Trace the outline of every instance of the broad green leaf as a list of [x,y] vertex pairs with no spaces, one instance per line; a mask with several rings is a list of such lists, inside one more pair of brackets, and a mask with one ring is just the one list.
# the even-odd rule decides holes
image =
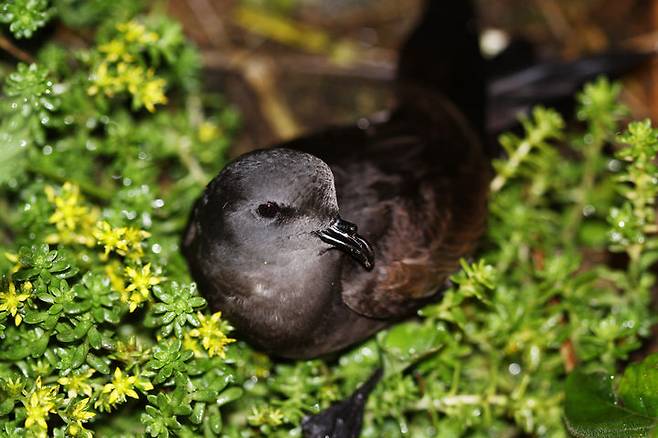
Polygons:
[[421,324],[415,321],[411,321],[400,324],[383,333],[378,336],[378,342],[384,353],[384,368],[386,377],[402,371],[423,357],[438,350],[444,343],[444,336],[446,336],[446,330],[441,326],[437,326],[429,320]]
[[657,420],[634,411],[622,405],[613,392],[612,383],[613,379],[609,376],[597,374],[593,375],[587,375],[580,371],[575,371],[568,377],[566,385],[565,416],[565,424],[569,432],[573,437],[582,438],[631,438],[650,437]]
[[634,363],[627,367],[621,379],[618,390],[619,396],[623,401],[625,406],[638,412],[654,418],[658,417],[658,354],[653,354],[640,363]]

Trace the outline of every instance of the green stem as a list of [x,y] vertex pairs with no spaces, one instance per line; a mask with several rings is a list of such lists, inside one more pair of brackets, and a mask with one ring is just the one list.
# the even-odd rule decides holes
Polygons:
[[506,161],[504,169],[495,177],[490,184],[490,189],[491,193],[496,193],[504,186],[508,179],[516,170],[529,154],[534,146],[530,139],[526,139],[521,143],[512,156]]
[[642,273],[641,264],[641,256],[644,250],[644,245],[640,244],[635,244],[627,247],[627,253],[630,259],[628,267],[628,271],[632,286],[639,287],[640,285],[640,281]]
[[13,232],[12,223],[9,214],[11,210],[5,200],[1,200],[0,203],[0,231],[2,234],[2,241],[7,244],[10,244],[13,240]]
[[208,183],[208,177],[203,170],[199,162],[194,157],[191,150],[191,142],[188,138],[180,137],[178,144],[178,155],[182,163],[188,171],[194,181],[203,186]]
[[412,408],[419,411],[425,411],[432,407],[433,408],[441,411],[451,407],[468,406],[470,405],[475,406],[489,405],[498,406],[504,406],[508,405],[510,401],[509,397],[505,395],[493,394],[481,395],[483,394],[459,394],[455,395],[450,395],[439,398],[433,399],[426,397],[418,401],[418,403]]
[[582,221],[583,216],[582,212],[588,199],[588,195],[593,191],[598,171],[597,165],[599,156],[605,142],[605,135],[600,127],[592,126],[589,131],[595,133],[592,144],[584,149],[584,155],[585,161],[583,165],[583,173],[581,181],[577,191],[577,202],[571,209],[567,215],[566,225],[563,229],[562,238],[563,242],[567,244],[572,241]]

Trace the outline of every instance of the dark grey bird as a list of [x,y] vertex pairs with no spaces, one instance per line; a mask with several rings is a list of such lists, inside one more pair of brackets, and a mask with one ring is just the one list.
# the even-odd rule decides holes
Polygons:
[[459,260],[472,252],[484,227],[490,165],[481,141],[484,130],[484,71],[478,48],[477,32],[469,1],[430,1],[428,11],[401,51],[397,87],[398,106],[387,118],[353,126],[334,128],[268,149],[247,154],[232,162],[210,183],[195,208],[182,246],[194,277],[213,308],[220,309],[246,340],[270,354],[292,358],[310,358],[339,350],[362,340],[396,320],[414,313],[422,304],[437,297],[449,276],[457,270]]
[[[487,91],[485,72],[501,72],[493,62],[485,66],[478,49],[478,35],[471,2],[464,0],[428,0],[423,17],[400,50],[396,88],[397,105],[389,114],[354,126],[336,127],[270,148],[245,154],[230,164],[209,184],[193,210],[182,244],[193,276],[212,308],[221,310],[247,341],[270,354],[291,358],[311,358],[338,351],[364,339],[393,322],[413,314],[426,302],[439,299],[448,278],[458,267],[459,259],[473,253],[486,221],[488,187],[491,175],[490,160],[496,149],[487,142],[488,135],[507,128],[518,110],[524,110],[537,103],[550,102],[570,107],[574,90],[597,73],[626,71],[645,60],[649,54],[618,54],[590,58],[567,64],[530,65],[491,80]],[[351,397],[304,421],[303,430],[306,437],[350,438],[359,436],[365,400],[381,375],[378,371]]]
[[[350,126],[335,127],[267,149],[246,154],[229,164],[208,186],[193,210],[182,244],[193,276],[213,309],[221,309],[243,338],[270,354],[291,358],[310,358],[337,351],[360,341],[393,322],[410,315],[430,300],[438,299],[449,276],[458,268],[458,260],[472,253],[485,225],[491,154],[495,153],[485,133],[508,127],[514,112],[544,101],[568,107],[576,88],[599,72],[620,74],[652,55],[622,52],[582,59],[574,62],[534,65],[512,54],[485,64],[479,52],[477,28],[470,0],[428,0],[422,17],[400,51],[395,87],[397,104],[388,115]],[[529,66],[500,75],[511,59]],[[494,78],[487,85],[486,72]]]

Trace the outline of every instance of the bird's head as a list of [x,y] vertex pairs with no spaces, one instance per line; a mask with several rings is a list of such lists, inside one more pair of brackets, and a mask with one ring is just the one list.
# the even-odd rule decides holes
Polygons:
[[291,319],[279,323],[294,326],[294,322],[318,317],[334,297],[326,291],[336,287],[337,273],[344,252],[352,257],[351,263],[360,263],[365,270],[373,269],[374,253],[369,243],[358,234],[356,225],[343,220],[339,214],[333,175],[326,163],[310,154],[284,149],[269,149],[246,154],[230,164],[210,183],[196,207],[184,244],[195,278],[215,295],[209,300],[246,325],[252,325],[257,317],[244,314],[256,308],[273,312],[267,318]]
[[301,250],[311,248],[324,249],[337,248],[350,255],[367,270],[371,270],[374,262],[374,254],[369,244],[357,232],[357,226],[342,219],[339,214],[333,175],[329,167],[321,160],[309,154],[286,149],[269,149],[246,154],[227,166],[208,186],[197,208],[196,218],[203,231],[204,238],[212,240],[217,244],[230,249],[232,254],[249,254],[257,259],[274,257],[288,250]]

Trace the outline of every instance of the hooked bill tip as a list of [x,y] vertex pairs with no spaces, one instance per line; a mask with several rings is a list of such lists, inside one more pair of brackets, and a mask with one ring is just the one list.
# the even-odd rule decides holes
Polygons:
[[337,249],[344,251],[357,261],[368,271],[372,270],[374,266],[374,251],[368,242],[361,236],[357,233],[358,229],[355,224],[345,221],[339,217],[328,228],[318,232],[320,239]]

